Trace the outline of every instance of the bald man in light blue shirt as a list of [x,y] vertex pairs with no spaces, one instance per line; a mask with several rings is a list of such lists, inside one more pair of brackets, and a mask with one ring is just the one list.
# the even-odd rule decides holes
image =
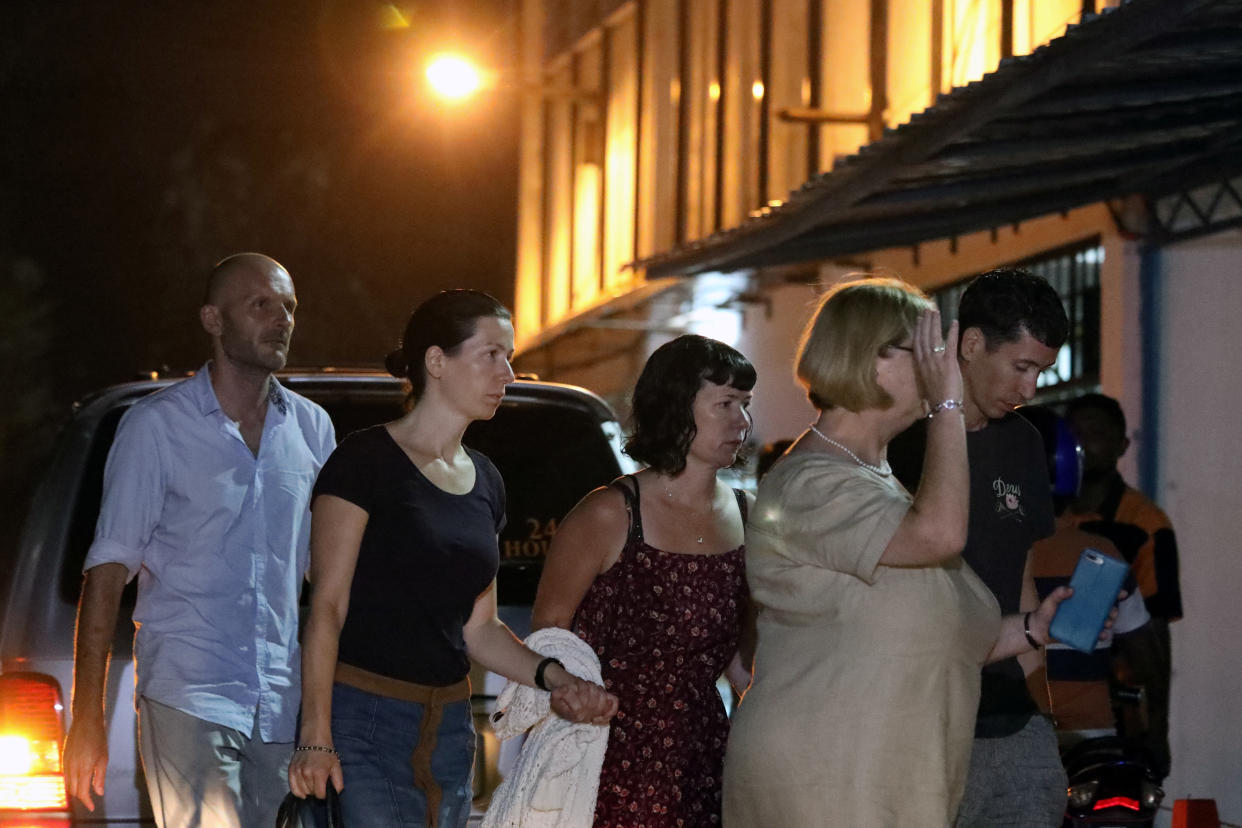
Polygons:
[[79,610],[72,721],[65,752],[67,792],[94,810],[92,792],[102,796],[108,759],[102,688],[123,585],[137,577],[135,654],[141,754],[155,817],[160,826],[240,826],[271,824],[287,786],[284,775],[294,739],[300,692],[300,657],[297,636],[299,594],[308,565],[309,495],[318,470],[335,445],[333,426],[323,408],[281,386],[272,375],[286,364],[296,302],[292,281],[283,267],[265,255],[249,253],[228,257],[214,268],[199,317],[212,342],[213,358],[192,377],[141,400],[122,419],[106,465],[100,517],[84,566],[85,582]]

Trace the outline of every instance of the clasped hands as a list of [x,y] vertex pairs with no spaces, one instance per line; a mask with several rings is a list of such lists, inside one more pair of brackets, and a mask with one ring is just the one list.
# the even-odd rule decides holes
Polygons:
[[601,686],[574,676],[558,664],[549,666],[546,679],[551,692],[550,707],[555,714],[571,722],[605,725],[617,714],[618,701],[616,696],[608,692]]

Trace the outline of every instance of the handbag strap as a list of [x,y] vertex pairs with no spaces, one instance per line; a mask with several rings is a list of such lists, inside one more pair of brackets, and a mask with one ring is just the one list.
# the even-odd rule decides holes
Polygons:
[[327,814],[327,828],[344,828],[339,795],[330,779],[326,788],[326,798],[322,800],[314,797],[300,798],[291,792],[286,795],[279,808],[276,820],[276,828],[310,828],[319,824],[314,818],[314,810],[321,809]]

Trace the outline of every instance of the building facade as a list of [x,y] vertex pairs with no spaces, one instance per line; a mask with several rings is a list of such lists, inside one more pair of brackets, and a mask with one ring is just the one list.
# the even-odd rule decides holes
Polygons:
[[1066,299],[1075,330],[1040,392],[1047,401],[1095,389],[1119,398],[1131,421],[1133,446],[1123,462],[1123,473],[1165,506],[1180,534],[1186,619],[1174,625],[1175,669],[1171,796],[1216,796],[1224,819],[1242,824],[1242,756],[1227,734],[1242,732],[1242,711],[1229,703],[1229,689],[1242,680],[1242,648],[1220,649],[1221,631],[1242,632],[1227,585],[1240,574],[1228,516],[1242,510],[1241,464],[1225,446],[1242,444],[1242,371],[1233,355],[1233,321],[1242,305],[1242,154],[1236,113],[1242,110],[1242,20],[1239,0],[1114,0],[521,0],[524,91],[515,313],[519,370],[591,387],[625,413],[628,391],[649,352],[676,333],[696,332],[726,340],[750,356],[760,373],[754,405],[756,443],[797,435],[815,414],[791,376],[794,344],[819,292],[850,273],[885,271],[908,279],[952,307],[961,283],[988,268],[1020,263],[1047,275]]
[[522,30],[525,89],[516,306],[519,348],[533,349],[546,331],[646,284],[645,273],[632,264],[676,246],[695,243],[780,202],[810,179],[935,102],[938,95],[978,79],[1006,56],[1026,53],[1062,33],[1097,4],[1073,0],[657,0],[646,1],[524,0]]

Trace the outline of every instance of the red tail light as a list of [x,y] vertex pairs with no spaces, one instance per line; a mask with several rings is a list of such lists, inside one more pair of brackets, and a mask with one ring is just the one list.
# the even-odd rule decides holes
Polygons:
[[1131,798],[1118,796],[1105,799],[1096,802],[1092,810],[1099,810],[1117,807],[1121,807],[1136,811],[1140,811],[1140,805],[1138,801]]
[[63,709],[58,683],[50,677],[32,673],[0,674],[0,810],[68,810],[61,762],[61,746],[63,742]]

